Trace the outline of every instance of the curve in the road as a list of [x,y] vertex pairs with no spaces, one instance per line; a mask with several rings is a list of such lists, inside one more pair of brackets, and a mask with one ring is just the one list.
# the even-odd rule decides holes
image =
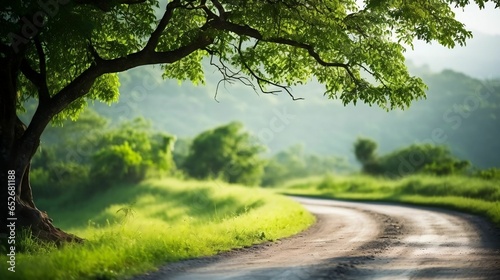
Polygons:
[[296,236],[276,242],[264,244],[225,253],[216,256],[185,261],[167,265],[152,273],[136,277],[135,280],[160,279],[174,279],[178,280],[195,279],[287,279],[430,279],[441,278],[450,279],[500,279],[500,239],[497,228],[481,218],[456,212],[417,207],[371,203],[346,202],[321,199],[295,198],[319,218],[317,223],[308,230]]

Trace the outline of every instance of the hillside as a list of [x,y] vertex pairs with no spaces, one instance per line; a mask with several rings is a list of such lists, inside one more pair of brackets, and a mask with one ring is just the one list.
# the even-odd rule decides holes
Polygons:
[[473,31],[473,38],[467,40],[467,45],[463,47],[457,46],[453,49],[449,49],[438,44],[429,45],[424,42],[416,42],[413,50],[407,49],[406,58],[419,66],[423,66],[427,65],[431,70],[436,72],[448,69],[464,73],[472,77],[482,79],[490,79],[500,77],[500,55],[498,55],[498,46],[500,46],[500,35],[491,35]]
[[377,107],[372,107],[362,104],[344,106],[336,100],[328,100],[322,94],[322,87],[315,82],[293,89],[294,95],[305,99],[294,101],[286,94],[273,95],[257,94],[251,89],[240,84],[221,86],[215,97],[218,76],[209,69],[206,85],[194,86],[187,82],[180,86],[174,81],[162,81],[159,69],[149,68],[135,69],[122,74],[122,81],[120,102],[109,107],[103,104],[95,104],[95,109],[100,113],[116,121],[142,115],[152,120],[157,129],[163,130],[181,137],[192,137],[206,129],[235,120],[241,121],[273,153],[300,142],[310,152],[348,157],[353,163],[352,144],[358,136],[374,138],[380,145],[380,151],[384,152],[416,142],[426,142],[449,145],[454,153],[480,167],[500,166],[500,160],[496,154],[491,152],[500,150],[500,142],[496,140],[500,134],[500,80],[483,81],[449,70],[437,74],[425,69],[413,67],[429,86],[427,99],[413,102],[411,107],[404,111],[398,110],[387,112]]

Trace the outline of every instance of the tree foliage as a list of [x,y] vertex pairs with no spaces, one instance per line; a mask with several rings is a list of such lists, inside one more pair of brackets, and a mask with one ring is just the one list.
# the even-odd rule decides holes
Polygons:
[[126,182],[135,183],[141,180],[145,177],[145,167],[142,156],[138,152],[134,151],[128,142],[125,142],[120,145],[112,145],[97,152],[94,156],[92,164],[91,174],[96,178],[95,183],[100,185],[99,189],[106,189],[110,184],[120,182]]
[[264,162],[258,155],[265,149],[253,140],[248,132],[243,131],[243,125],[237,122],[233,122],[226,125],[218,127],[214,129],[203,132],[194,139],[190,147],[190,152],[184,163],[184,168],[190,176],[197,178],[220,178],[232,183],[239,183],[249,185],[254,185],[259,184],[262,176]]
[[[128,146],[132,152],[137,153],[141,158],[140,163],[143,169],[155,169],[160,172],[167,173],[174,167],[172,153],[175,140],[174,136],[152,130],[151,122],[141,117],[132,120],[121,123],[118,127],[109,130],[105,132],[96,144],[97,154],[101,151],[106,153],[110,146],[116,146],[121,147],[120,151],[125,151],[129,148],[123,148]],[[110,179],[114,173],[109,173]],[[145,174],[143,174],[139,179],[143,178]],[[128,153],[121,153],[124,155]]]
[[[1,31],[2,57],[22,55],[19,78],[19,106],[29,97],[63,100],[69,98],[73,102],[57,109],[57,119],[75,116],[85,105],[83,98],[112,102],[118,98],[118,77],[115,73],[144,64],[163,63],[164,77],[203,83],[202,58],[209,56],[219,57],[220,66],[232,66],[235,71],[223,71],[226,79],[246,79],[235,72],[241,70],[260,86],[289,85],[306,82],[314,76],[325,85],[328,97],[339,98],[347,103],[359,100],[389,108],[407,106],[411,100],[424,96],[424,85],[420,79],[409,75],[404,64],[402,43],[411,45],[415,38],[429,42],[434,41],[448,47],[464,44],[471,35],[459,21],[455,20],[450,4],[464,8],[470,1],[453,0],[409,1],[390,1],[368,0],[361,4],[354,0],[342,1],[249,1],[237,0],[225,1],[207,0],[193,1],[173,0],[166,5],[158,0],[125,1],[54,0],[50,1],[3,1],[0,20],[3,27]],[[78,77],[93,79],[82,93],[70,93],[70,88],[80,83]],[[370,74],[376,82],[364,78],[361,73]],[[476,0],[482,7],[486,1]]]
[[480,178],[486,179],[489,180],[495,180],[500,181],[500,168],[488,168],[490,169],[476,171],[476,172],[474,175]]
[[[439,175],[463,174],[470,166],[470,162],[459,159],[453,155],[447,147],[443,146],[428,144],[415,144],[402,148],[381,156],[377,156],[374,152],[377,143],[372,140],[368,139],[360,139],[355,143],[356,149],[356,155],[363,167],[363,172],[373,175],[378,175],[390,177],[400,177],[417,173],[425,173]],[[362,153],[363,156],[358,157],[358,150],[369,151],[366,153]],[[367,149],[362,149],[362,147],[370,147]]]
[[377,144],[376,142],[370,139],[364,138],[358,138],[354,144],[354,151],[356,159],[361,163],[364,164],[374,160],[376,158],[376,154]]

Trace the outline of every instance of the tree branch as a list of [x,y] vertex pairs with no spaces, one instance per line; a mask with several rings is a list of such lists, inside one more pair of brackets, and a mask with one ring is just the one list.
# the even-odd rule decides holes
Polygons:
[[156,64],[173,63],[185,57],[198,50],[203,49],[212,43],[214,39],[201,32],[198,37],[189,44],[178,48],[178,49],[162,52],[156,52],[145,49],[127,56],[109,60],[102,60],[98,63],[90,67],[86,70],[78,77],[53,97],[54,109],[53,114],[59,113],[66,105],[83,96],[87,93],[96,78],[104,74],[122,72],[138,66]]
[[101,57],[98,52],[93,45],[91,40],[89,37],[88,44],[88,49],[92,57],[92,59],[94,62],[95,63],[99,63],[104,60]]
[[144,49],[147,51],[154,51],[159,41],[159,39],[162,33],[163,32],[173,16],[173,11],[177,8],[181,6],[181,4],[180,0],[175,0],[167,4],[165,12],[160,21],[157,27],[151,35]]
[[270,94],[275,94],[281,91],[268,91],[264,90],[261,84],[261,83],[265,83],[284,89],[294,101],[297,100],[302,100],[305,98],[296,98],[291,92],[287,86],[285,86],[281,85],[259,76],[251,69],[244,59],[243,54],[241,48],[242,44],[242,40],[240,38],[239,44],[236,48],[240,57],[241,61],[243,65],[255,79],[256,79],[260,89],[263,93]]
[[201,9],[207,14],[207,20],[210,19],[215,19],[219,17],[206,6],[206,0],[202,0],[200,4]]
[[38,87],[38,91],[39,99],[40,103],[44,103],[48,101],[50,99],[50,95],[47,83],[46,60],[45,51],[44,53],[43,47],[39,39],[39,36],[35,36],[34,41],[37,52],[39,59],[39,72],[40,70],[39,79],[40,81]]
[[39,69],[40,73],[42,76],[46,76],[46,59],[44,51],[38,36],[35,36],[34,41],[37,52],[37,54],[39,58]]
[[219,55],[219,60],[220,66],[213,61],[214,55],[217,52],[207,49],[206,50],[211,56],[210,61],[210,65],[215,66],[222,76],[222,78],[218,81],[214,98],[218,103],[217,97],[219,89],[221,83],[224,83],[225,87],[226,82],[231,83],[235,81],[239,82],[246,86],[250,87],[258,94],[257,90],[255,86],[249,78],[243,75],[240,75],[241,70],[236,72],[229,68],[224,62]]
[[39,87],[40,83],[40,74],[33,69],[26,60],[27,59],[23,59],[22,63],[21,61],[20,69],[23,74],[29,81],[35,85],[35,87]]
[[219,13],[219,18],[224,21],[226,18],[226,12],[221,3],[217,0],[210,0],[213,4]]
[[104,74],[122,72],[138,66],[151,64],[172,63],[178,61],[196,51],[205,48],[213,42],[213,38],[207,36],[202,32],[196,39],[187,45],[174,50],[163,52],[152,52],[144,50],[134,53],[125,57],[109,60],[102,60],[92,65],[50,99],[48,103],[38,106],[37,110],[34,115],[22,139],[19,140],[20,145],[38,138],[53,117],[65,109],[70,104],[79,98],[84,97],[92,87],[96,79]]
[[316,60],[317,63],[323,66],[328,67],[337,67],[344,68],[350,77],[355,81],[357,81],[357,79],[352,72],[349,65],[350,64],[338,62],[328,62],[323,60],[319,54],[315,51],[313,46],[308,44],[296,41],[289,39],[276,37],[266,38],[257,30],[247,25],[243,26],[226,21],[219,21],[212,21],[210,26],[216,29],[224,30],[232,32],[241,36],[246,36],[265,42],[281,44],[303,49],[307,50],[309,55]]
[[356,64],[365,71],[371,75],[378,81],[382,84],[384,88],[389,89],[389,88],[386,84],[386,83],[382,77],[378,74],[372,71],[360,63]]

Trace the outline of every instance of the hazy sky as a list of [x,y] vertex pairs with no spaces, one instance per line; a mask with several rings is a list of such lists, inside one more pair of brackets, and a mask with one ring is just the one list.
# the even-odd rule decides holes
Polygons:
[[500,35],[500,9],[494,9],[494,4],[489,2],[488,2],[485,9],[481,10],[474,4],[467,6],[464,10],[460,9],[454,9],[457,19],[464,23],[468,29],[492,35]]
[[474,38],[468,39],[466,47],[457,46],[453,49],[448,49],[434,42],[430,44],[420,41],[414,42],[414,51],[407,47],[406,58],[418,66],[428,65],[432,71],[438,72],[444,69],[452,69],[477,78],[496,78],[500,77],[500,56],[499,47],[496,43],[500,41],[500,9],[495,9],[493,3],[487,3],[485,9],[480,10],[476,4],[472,4],[463,9],[454,9],[457,19],[465,24],[467,29],[472,30]]

